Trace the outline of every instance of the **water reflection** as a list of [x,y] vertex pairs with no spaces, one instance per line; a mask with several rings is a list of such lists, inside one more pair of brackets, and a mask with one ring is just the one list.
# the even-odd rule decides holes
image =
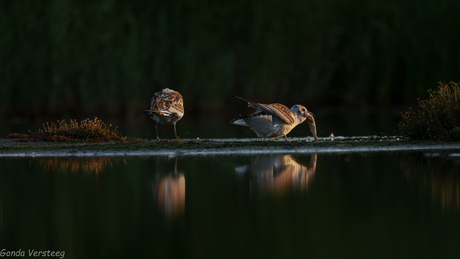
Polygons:
[[3,200],[0,200],[0,231],[3,231]]
[[153,194],[155,199],[158,204],[159,209],[167,216],[172,217],[176,217],[183,214],[185,207],[185,178],[184,174],[177,172],[177,159],[176,157],[174,171],[164,172],[160,174],[158,167],[157,168],[157,175],[152,184]]
[[402,156],[400,163],[404,177],[410,181],[418,181],[421,187],[429,192],[433,201],[439,202],[442,208],[445,209],[449,208],[460,209],[460,160],[457,158],[451,158],[446,155],[441,155],[437,154],[437,156],[425,155]]
[[307,190],[308,186],[312,181],[316,170],[317,154],[312,154],[310,160],[309,164],[305,166],[299,163],[290,155],[283,155],[259,157],[256,159],[249,165],[235,167],[235,172],[240,175],[250,175],[250,186],[252,187],[252,182],[255,181],[263,190],[278,196],[283,196],[291,192],[295,189],[299,189],[303,191]]
[[[390,258],[403,253],[408,258],[423,258],[427,257],[456,258],[459,253],[457,242],[460,238],[460,213],[453,208],[441,214],[441,196],[445,197],[445,205],[458,208],[455,184],[459,186],[460,161],[450,157],[425,157],[421,154],[402,152],[376,152],[363,154],[324,154],[319,157],[301,154],[282,156],[216,156],[178,157],[176,167],[174,159],[151,157],[124,158],[128,163],[117,163],[115,158],[95,178],[95,174],[46,171],[37,158],[0,159],[0,249],[65,250],[65,258],[198,258],[207,257],[256,258],[287,257],[298,258],[305,257],[307,248],[309,254],[327,258],[347,257],[354,258],[369,258],[378,254],[383,258]],[[93,159],[69,159],[81,167]],[[433,192],[435,199],[436,206],[430,201]],[[248,165],[236,168],[239,174],[235,174],[235,165]],[[269,243],[272,249],[264,249]]]
[[103,157],[81,158],[55,157],[45,157],[43,158],[38,158],[38,163],[43,166],[46,171],[61,172],[59,173],[68,172],[74,173],[81,172],[96,174],[100,173],[104,169],[108,166],[112,166],[117,160],[112,158]]

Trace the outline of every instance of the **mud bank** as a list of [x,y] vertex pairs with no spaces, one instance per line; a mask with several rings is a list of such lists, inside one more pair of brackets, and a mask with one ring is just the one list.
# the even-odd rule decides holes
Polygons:
[[313,142],[311,138],[291,138],[289,142],[281,139],[266,141],[259,139],[196,139],[164,140],[159,142],[152,140],[142,140],[135,142],[102,142],[97,143],[87,142],[19,142],[13,139],[0,139],[0,157],[82,157],[105,156],[200,156],[241,155],[280,154],[340,153],[361,152],[421,151],[434,152],[445,151],[451,153],[460,153],[460,142],[418,142],[396,136],[374,136],[342,137],[334,137],[320,138],[319,142]]

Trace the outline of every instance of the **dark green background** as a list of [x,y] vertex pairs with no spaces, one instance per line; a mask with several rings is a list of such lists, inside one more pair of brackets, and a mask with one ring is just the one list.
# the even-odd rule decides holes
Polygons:
[[186,108],[200,111],[221,110],[226,111],[240,104],[228,96],[234,94],[261,102],[302,103],[312,110],[328,106],[345,106],[358,108],[414,105],[416,97],[427,98],[426,89],[437,87],[438,82],[459,81],[460,48],[460,0],[305,0],[301,1],[253,0],[198,1],[194,0],[153,1],[138,0],[126,1],[109,0],[93,1],[70,0],[16,1],[1,0],[0,5],[0,115],[50,115],[100,113],[129,114],[147,108],[154,92],[166,87],[180,91],[184,97]]

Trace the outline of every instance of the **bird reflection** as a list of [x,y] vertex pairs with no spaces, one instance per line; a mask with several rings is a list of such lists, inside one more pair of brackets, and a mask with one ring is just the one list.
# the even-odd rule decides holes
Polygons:
[[295,189],[299,189],[303,191],[307,190],[308,186],[311,182],[314,176],[316,168],[317,156],[316,154],[312,154],[308,165],[306,166],[300,164],[290,155],[286,155],[268,156],[260,157],[255,160],[249,165],[236,167],[235,172],[241,175],[250,173],[250,185],[252,186],[253,181],[265,191],[272,193],[279,196],[283,196],[291,192]]
[[158,204],[160,211],[164,212],[167,216],[171,217],[175,217],[180,215],[184,213],[185,207],[185,178],[184,174],[177,172],[177,159],[176,157],[174,171],[164,174],[163,172],[160,177],[160,174],[158,168],[157,169],[158,174],[152,185],[153,193],[155,199]]

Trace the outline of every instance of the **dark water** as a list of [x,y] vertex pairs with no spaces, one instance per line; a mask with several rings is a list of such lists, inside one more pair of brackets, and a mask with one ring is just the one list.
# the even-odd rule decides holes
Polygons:
[[27,258],[29,249],[65,252],[65,258],[459,258],[460,251],[460,158],[443,154],[405,153],[341,154],[255,156],[106,158],[40,158],[0,159],[0,249],[7,251],[24,251]]

